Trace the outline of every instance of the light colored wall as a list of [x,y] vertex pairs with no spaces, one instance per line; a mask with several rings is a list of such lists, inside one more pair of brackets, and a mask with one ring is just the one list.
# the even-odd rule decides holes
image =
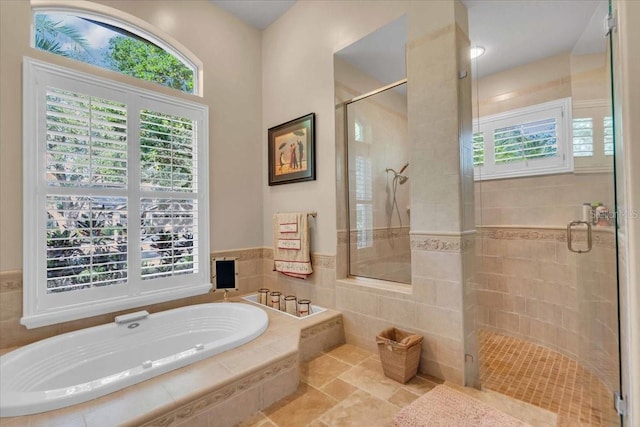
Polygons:
[[[303,2],[298,2],[285,14],[263,32],[262,58],[263,62],[263,129],[271,127],[311,112],[316,112],[316,181],[268,187],[266,173],[263,177],[264,228],[263,241],[265,246],[271,246],[272,239],[271,220],[273,213],[281,211],[317,211],[318,215],[314,225],[311,242],[313,252],[334,254],[336,246],[335,117],[333,53],[356,41],[406,12],[408,2],[345,1],[341,2],[323,1]],[[266,132],[263,136],[263,158],[266,158]]]
[[[264,128],[269,127],[311,111],[318,115],[317,141],[318,181],[265,189],[265,244],[271,241],[270,218],[272,213],[283,210],[317,210],[316,229],[312,230],[313,252],[334,252],[336,248],[336,230],[346,230],[343,211],[346,195],[341,188],[344,182],[344,169],[341,134],[340,112],[336,112],[333,73],[333,53],[406,13],[408,20],[408,80],[409,138],[411,147],[412,195],[411,228],[420,232],[412,237],[413,286],[392,286],[340,280],[333,283],[334,307],[343,312],[347,341],[375,350],[375,333],[393,325],[425,335],[420,370],[459,383],[465,383],[463,312],[463,269],[461,248],[468,244],[462,236],[462,180],[460,166],[461,157],[458,124],[460,86],[457,77],[457,68],[466,66],[458,61],[456,48],[465,49],[469,42],[466,36],[466,12],[460,4],[447,1],[407,2],[346,1],[342,2],[297,2],[282,18],[264,32],[263,57],[264,99]],[[346,231],[338,235],[338,248],[335,260],[339,280],[346,275]],[[297,286],[299,292],[307,291],[304,284],[277,277],[283,286]],[[469,125],[465,142],[468,154],[471,130]],[[472,186],[468,186],[468,197],[473,198]]]
[[[262,198],[262,127],[260,122],[262,105],[261,54],[261,39],[260,32],[207,2],[143,1],[99,1],[94,4],[110,7],[144,20],[186,47],[202,61],[204,70],[203,79],[203,98],[177,94],[207,104],[210,112],[210,160],[211,249],[215,250],[262,246],[262,206],[254,202]],[[22,112],[22,59],[25,55],[109,77],[120,81],[138,84],[136,80],[39,51],[29,47],[29,31],[31,24],[30,3],[26,1],[2,1],[0,5],[2,23],[0,31],[1,78],[0,122],[0,271],[21,269],[22,265]],[[89,2],[65,2],[66,5],[91,6]],[[174,94],[178,92],[159,89]],[[156,88],[147,83],[145,87]]]
[[[474,80],[473,101],[473,117],[477,118],[531,105],[571,96],[571,56],[566,52],[531,63],[522,65]],[[478,64],[479,69],[482,64]]]
[[[476,225],[533,225],[556,226],[565,225],[570,219],[581,219],[581,207],[584,202],[602,202],[609,207],[613,206],[612,173],[569,173],[532,177],[479,181],[475,181]],[[571,96],[573,101],[606,100],[610,98],[608,90],[605,54],[578,55],[562,54],[557,55],[487,76],[474,82],[473,101],[474,117],[481,117]]]

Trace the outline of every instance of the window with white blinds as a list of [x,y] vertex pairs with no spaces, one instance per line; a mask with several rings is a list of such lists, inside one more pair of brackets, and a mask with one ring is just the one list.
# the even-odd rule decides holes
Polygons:
[[574,173],[586,173],[611,172],[613,167],[613,127],[610,102],[606,99],[592,99],[573,102],[573,120],[572,133],[574,164]]
[[356,240],[358,249],[368,248],[373,246],[373,196],[372,163],[370,158],[362,156],[356,156],[355,188],[356,198],[356,228],[357,238]]
[[25,58],[24,63],[25,105],[24,178],[25,185],[24,204],[24,314],[21,322],[30,328],[203,293],[209,290],[208,235],[207,107],[190,102]]
[[603,139],[604,145],[604,154],[607,156],[612,156],[614,152],[613,133],[613,120],[611,116],[607,116],[603,118],[603,123],[604,135]]
[[570,133],[571,113],[569,97],[561,100],[544,103],[491,116],[482,117],[475,122],[473,138],[475,179],[479,180],[539,175],[573,171],[573,156],[571,156]]
[[591,117],[573,118],[572,134],[573,144],[573,155],[576,157],[586,157],[593,156],[594,151],[593,142],[593,120]]

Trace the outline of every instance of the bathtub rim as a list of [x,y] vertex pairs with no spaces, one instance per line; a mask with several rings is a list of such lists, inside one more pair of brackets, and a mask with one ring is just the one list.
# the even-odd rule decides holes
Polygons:
[[[130,387],[166,373],[176,370],[241,346],[254,340],[263,334],[269,327],[269,315],[263,310],[250,304],[245,304],[237,302],[215,302],[211,303],[194,304],[150,314],[148,318],[164,317],[170,315],[174,311],[189,311],[194,309],[204,309],[222,304],[239,307],[254,313],[261,322],[259,327],[252,332],[244,335],[231,343],[231,337],[226,337],[221,340],[224,344],[213,348],[210,343],[205,344],[204,349],[192,351],[192,348],[158,360],[173,359],[145,369],[139,365],[111,375],[110,377],[120,375],[124,372],[132,371],[133,375],[129,376],[123,380],[100,385],[96,384],[106,377],[68,387],[51,390],[27,392],[21,391],[7,391],[0,389],[0,418],[7,418],[39,414],[84,403]],[[94,333],[104,329],[114,328],[115,322],[105,324],[69,332],[41,340],[18,348],[0,356],[0,366],[28,352],[35,351],[63,337],[72,338],[77,335],[90,334],[89,329]],[[80,393],[70,396],[63,391],[72,387],[95,386],[85,393]],[[190,353],[182,357],[175,357],[184,353]],[[47,398],[47,394],[55,396]],[[39,409],[33,410],[34,406]]]

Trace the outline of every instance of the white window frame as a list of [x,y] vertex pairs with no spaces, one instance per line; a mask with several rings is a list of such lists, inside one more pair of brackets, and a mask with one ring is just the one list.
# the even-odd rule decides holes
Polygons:
[[[163,35],[161,39],[152,32],[159,33],[158,29],[151,30],[148,23],[131,15],[125,14],[119,10],[103,6],[96,6],[98,11],[80,9],[75,7],[61,6],[37,6],[32,8],[32,22],[30,40],[31,47],[35,49],[35,32],[34,23],[36,14],[62,14],[84,18],[103,23],[129,32],[157,46],[172,55],[193,71],[193,92],[183,92],[199,96],[203,96],[202,73],[202,63],[182,45],[167,35]],[[115,72],[106,68],[99,67],[103,70]],[[116,14],[122,16],[117,18]],[[153,82],[148,83],[157,84]]]
[[[211,287],[209,270],[208,131],[208,110],[207,106],[84,73],[25,57],[23,59],[23,203],[24,213],[23,236],[24,243],[23,262],[23,316],[20,322],[28,328],[33,328],[206,293]],[[70,292],[46,293],[46,212],[45,203],[49,188],[46,182],[45,149],[42,136],[46,134],[46,90],[48,86],[126,103],[128,111],[128,185],[126,190],[128,199],[128,278],[126,284],[86,289]],[[179,115],[195,120],[198,156],[197,170],[198,236],[198,272],[194,273],[142,281],[140,275],[140,226],[138,201],[143,197],[171,197],[174,193],[141,191],[139,176],[139,110],[149,108],[163,113]],[[118,196],[121,190],[114,191]]]
[[593,122],[593,156],[582,156],[574,158],[575,173],[610,173],[613,169],[613,155],[605,155],[604,138],[604,118],[612,116],[610,104],[606,99],[595,99],[595,100],[573,101],[573,116],[577,118],[591,118]]
[[[473,133],[480,132],[484,133],[484,165],[474,167],[474,177],[475,181],[541,175],[572,172],[574,167],[572,151],[572,140],[571,136],[572,126],[571,98],[564,98],[548,102],[489,116],[481,117],[474,121]],[[556,118],[558,156],[548,158],[499,164],[495,164],[493,138],[494,130],[505,127],[551,118]]]

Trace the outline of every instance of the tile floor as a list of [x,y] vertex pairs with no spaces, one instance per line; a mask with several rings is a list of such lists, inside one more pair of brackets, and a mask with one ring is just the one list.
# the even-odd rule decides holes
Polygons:
[[407,405],[437,385],[433,380],[418,376],[403,385],[385,377],[383,373],[378,355],[369,352],[349,344],[345,344],[327,352],[306,363],[301,365],[301,383],[296,393],[276,403],[245,421],[241,426],[246,427],[319,427],[390,426],[393,418],[399,409]]
[[[378,354],[374,354],[349,344],[345,344],[322,354],[301,366],[301,383],[296,393],[276,403],[242,423],[240,427],[358,427],[362,426],[381,427],[390,427],[394,416],[402,408],[433,388],[443,381],[419,375],[403,385],[385,377],[383,372]],[[482,391],[446,383],[444,383],[534,426],[555,426],[557,417],[553,413],[490,391]]]
[[557,413],[559,426],[619,426],[619,419],[613,408],[611,393],[601,381],[568,357],[544,347],[519,339],[481,330],[479,334],[481,383],[483,387]]

